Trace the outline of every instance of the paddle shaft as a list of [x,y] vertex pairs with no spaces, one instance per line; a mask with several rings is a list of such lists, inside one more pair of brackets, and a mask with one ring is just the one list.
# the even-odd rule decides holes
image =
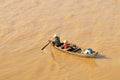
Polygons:
[[41,50],[45,49],[50,43],[50,41],[41,49]]

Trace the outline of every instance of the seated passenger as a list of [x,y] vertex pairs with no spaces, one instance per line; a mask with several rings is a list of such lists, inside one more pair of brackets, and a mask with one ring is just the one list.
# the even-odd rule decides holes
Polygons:
[[89,48],[85,50],[84,53],[85,54],[92,54],[92,50],[93,49]]
[[63,49],[67,49],[69,46],[68,41],[66,40],[64,40],[63,45]]
[[93,52],[94,51],[90,48],[88,48],[88,54],[92,54]]

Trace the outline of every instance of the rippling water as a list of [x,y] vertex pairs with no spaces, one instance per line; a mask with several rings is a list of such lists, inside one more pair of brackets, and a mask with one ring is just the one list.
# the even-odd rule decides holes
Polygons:
[[[118,0],[91,0],[93,1],[87,0],[48,0],[0,0],[0,64],[0,80],[114,80],[120,80],[119,74],[120,70],[120,55],[119,51],[120,47],[120,22],[120,1]],[[91,48],[99,52],[99,54],[96,58],[92,59],[88,58],[83,58],[59,52],[55,50],[49,46],[43,51],[39,50],[47,43],[47,40],[51,39],[54,34],[58,34],[61,38],[61,40],[65,40],[65,39],[78,45],[85,48]]]

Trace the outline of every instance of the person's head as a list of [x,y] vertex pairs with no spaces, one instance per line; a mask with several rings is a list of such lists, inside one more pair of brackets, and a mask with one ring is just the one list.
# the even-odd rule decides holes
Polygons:
[[68,41],[66,40],[62,41],[65,43],[68,43]]
[[53,38],[54,36],[54,38],[58,36],[55,34],[54,34]]

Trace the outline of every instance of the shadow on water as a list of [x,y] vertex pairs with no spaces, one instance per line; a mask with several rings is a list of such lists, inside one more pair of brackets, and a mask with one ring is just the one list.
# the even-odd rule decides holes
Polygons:
[[94,58],[97,59],[111,59],[111,58],[104,56],[106,55],[99,54]]

